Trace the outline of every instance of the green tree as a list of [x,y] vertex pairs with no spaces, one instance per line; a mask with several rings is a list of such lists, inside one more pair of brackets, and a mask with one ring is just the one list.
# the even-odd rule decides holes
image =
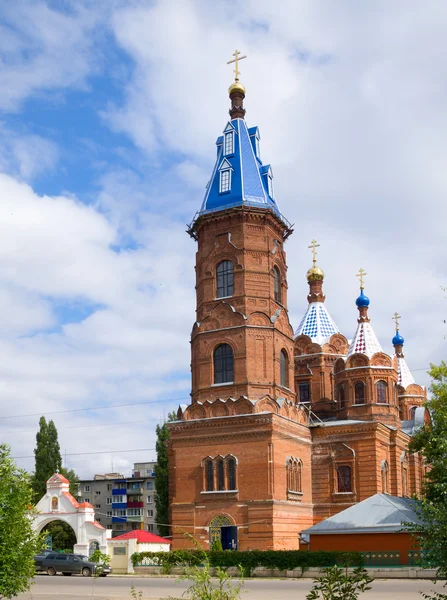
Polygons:
[[[447,578],[447,363],[443,361],[439,366],[432,365],[429,373],[432,379],[431,392],[431,399],[426,403],[431,416],[431,423],[424,425],[413,437],[410,447],[410,451],[422,453],[428,468],[424,481],[423,498],[418,500],[416,508],[422,523],[415,527],[410,527],[417,537],[424,554],[427,565],[438,568],[438,577]],[[437,594],[436,598],[447,598],[447,596]]]
[[30,581],[34,574],[34,557],[42,547],[42,537],[33,531],[32,489],[29,476],[25,471],[18,469],[10,456],[10,448],[5,444],[0,444],[0,598],[11,598],[29,589]]
[[73,548],[77,541],[76,535],[71,526],[64,522],[59,520],[54,520],[47,525],[43,530],[44,536],[51,535],[52,539],[52,549],[56,551],[61,551],[68,550],[73,553]]
[[52,419],[47,423],[43,415],[39,421],[39,430],[36,435],[36,447],[34,451],[35,457],[35,470],[33,480],[34,501],[38,502],[42,496],[46,493],[46,482],[57,470],[61,471],[62,462],[57,430]]
[[155,466],[155,503],[157,518],[157,527],[160,535],[165,536],[170,535],[169,520],[169,482],[168,459],[168,444],[170,436],[167,423],[177,419],[175,412],[168,413],[168,420],[161,425],[157,425],[156,430],[156,434],[157,438],[156,443],[157,462]]
[[69,480],[70,484],[69,490],[72,495],[77,499],[79,495],[79,478],[73,469],[68,469],[63,466],[60,470],[60,473]]

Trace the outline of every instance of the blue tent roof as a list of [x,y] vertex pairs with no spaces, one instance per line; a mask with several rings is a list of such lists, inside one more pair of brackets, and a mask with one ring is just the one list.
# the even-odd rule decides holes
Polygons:
[[270,209],[289,226],[289,224],[280,213],[273,193],[273,175],[270,165],[263,165],[259,153],[259,131],[256,126],[248,129],[244,119],[237,118],[228,122],[221,136],[216,140],[217,152],[217,158],[210,182],[208,183],[204,199],[200,210],[196,216],[239,206],[250,206]]

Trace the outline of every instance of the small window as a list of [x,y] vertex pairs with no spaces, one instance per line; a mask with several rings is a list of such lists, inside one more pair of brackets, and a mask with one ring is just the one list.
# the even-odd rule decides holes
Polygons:
[[95,493],[96,496],[99,496],[101,493],[101,491],[96,490]]
[[102,508],[101,507],[101,505],[99,504],[95,504],[95,508],[98,509]]
[[89,503],[90,503],[90,498],[86,498],[85,497],[84,502]]
[[153,498],[150,494],[148,497],[147,495],[147,503],[149,504],[153,503]]
[[337,468],[337,491],[340,493],[352,492],[352,488],[351,467],[349,466],[341,466]]
[[299,383],[299,398],[300,402],[304,403],[306,402],[310,402],[310,386],[309,382],[301,382],[303,383]]
[[112,505],[112,497],[107,497],[106,500],[106,504],[110,505],[111,503]]
[[273,270],[274,284],[274,298],[276,302],[281,303],[282,298],[281,297],[281,277],[279,269],[275,266]]
[[211,460],[207,460],[205,464],[205,479],[206,491],[214,491],[214,485],[213,468],[213,464]]
[[338,387],[338,400],[339,408],[343,408],[345,405],[345,392],[343,384]]
[[220,190],[219,188],[220,193],[225,193],[230,191],[231,185],[231,172],[229,169],[222,171],[220,173]]
[[234,136],[233,132],[229,132],[225,134],[225,146],[224,151],[225,155],[229,155],[234,153]]
[[126,547],[124,546],[114,546],[113,550],[113,554],[116,555],[126,555]]
[[287,464],[287,490],[291,492],[302,493],[302,464],[300,459],[290,458]]
[[289,386],[289,361],[288,356],[284,348],[280,353],[280,382],[281,386],[288,388]]
[[274,196],[273,191],[273,179],[271,175],[269,175],[267,179],[268,185],[268,194],[272,200]]
[[217,461],[217,486],[218,491],[222,491],[225,490],[225,484],[224,467],[224,463],[221,459]]
[[147,482],[146,488],[149,490],[153,490],[154,486],[154,482],[152,481],[148,481],[150,482]]
[[90,492],[90,487],[89,485],[85,485],[84,488],[84,492]]
[[231,347],[227,344],[220,344],[214,351],[214,383],[218,384],[222,383],[233,382],[234,375],[233,370],[234,366],[233,351]]
[[361,382],[357,382],[355,385],[354,389],[355,393],[355,404],[365,404],[365,384]]
[[112,517],[112,511],[107,511],[106,514],[107,517],[110,518]]
[[112,489],[112,485],[111,484],[107,484],[107,491],[110,491]]
[[382,493],[387,494],[389,493],[389,466],[387,461],[382,461],[381,471],[382,481]]
[[228,472],[229,490],[235,490],[237,489],[236,482],[236,460],[233,458],[229,458],[228,461]]
[[232,296],[234,291],[234,283],[233,264],[230,260],[226,260],[221,262],[217,265],[216,272],[216,297],[220,298]]
[[151,532],[154,531],[154,524],[150,523],[148,524],[147,525],[147,530]]
[[148,509],[147,512],[147,517],[153,517],[153,509]]
[[380,403],[387,403],[387,386],[386,382],[382,381],[378,381],[376,385],[377,389],[377,402]]

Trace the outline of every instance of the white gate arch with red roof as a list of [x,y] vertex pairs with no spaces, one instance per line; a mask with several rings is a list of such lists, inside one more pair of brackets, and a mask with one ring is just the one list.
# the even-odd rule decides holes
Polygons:
[[74,553],[88,555],[90,546],[96,541],[102,553],[107,553],[107,530],[95,520],[94,508],[89,502],[78,503],[69,491],[69,481],[59,473],[55,473],[47,482],[47,492],[35,506],[38,514],[33,523],[34,529],[39,532],[51,521],[59,520],[69,524],[75,532],[77,542],[74,547]]

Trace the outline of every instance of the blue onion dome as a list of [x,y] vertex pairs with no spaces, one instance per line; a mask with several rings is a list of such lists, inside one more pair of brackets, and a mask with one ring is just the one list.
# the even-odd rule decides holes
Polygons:
[[392,340],[392,344],[395,346],[404,344],[404,338],[400,335],[398,330],[396,330],[396,333]]
[[360,296],[356,299],[356,303],[357,307],[368,307],[370,303],[370,300],[364,293],[362,288],[361,291]]

